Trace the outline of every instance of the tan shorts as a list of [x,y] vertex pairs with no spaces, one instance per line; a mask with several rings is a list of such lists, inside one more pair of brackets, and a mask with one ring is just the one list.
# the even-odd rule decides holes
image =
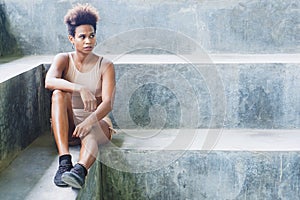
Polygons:
[[[83,110],[84,109],[73,109],[74,121],[75,125],[76,125],[80,123],[86,119],[92,112],[88,112]],[[110,130],[110,134],[112,138],[112,135],[116,133],[115,129],[113,129],[112,121],[111,120],[108,115],[106,116],[102,119],[102,120],[106,122],[108,125]]]

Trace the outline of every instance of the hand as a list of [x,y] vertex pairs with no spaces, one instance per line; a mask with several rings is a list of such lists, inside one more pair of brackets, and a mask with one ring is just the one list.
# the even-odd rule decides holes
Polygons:
[[80,92],[81,98],[83,102],[84,106],[84,110],[87,111],[92,112],[96,110],[97,106],[97,101],[94,95],[87,89],[83,87],[83,88],[80,89]]
[[82,123],[78,124],[75,128],[74,133],[73,131],[72,137],[77,137],[81,138],[87,136],[85,135],[89,134],[92,129],[92,125],[87,124],[84,120]]

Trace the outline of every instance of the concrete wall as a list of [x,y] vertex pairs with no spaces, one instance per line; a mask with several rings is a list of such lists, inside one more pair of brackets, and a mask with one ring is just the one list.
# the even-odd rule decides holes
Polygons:
[[17,156],[19,152],[25,148],[36,138],[47,130],[49,131],[50,123],[49,124],[50,114],[50,96],[49,92],[45,90],[44,85],[45,67],[42,65],[29,71],[19,75],[4,82],[0,83],[0,134],[1,138],[0,143],[0,169],[4,168]]
[[275,63],[247,63],[238,64],[116,64],[117,84],[116,98],[112,116],[115,126],[124,129],[147,128],[246,128],[271,129],[289,129],[300,128],[300,95],[298,91],[300,84],[300,75],[299,64]]
[[[170,30],[176,32],[181,33],[191,38],[201,45],[206,52],[221,53],[299,53],[299,1],[295,0],[255,0],[251,1],[245,0],[210,1],[209,0],[199,1],[187,0],[183,1],[163,0],[152,1],[126,0],[90,0],[89,2],[98,8],[102,19],[98,27],[98,42],[99,46],[105,41],[125,32],[148,27]],[[66,12],[71,6],[77,2],[88,2],[86,1],[80,1],[66,0],[60,1],[34,0],[30,1],[16,0],[2,0],[6,4],[7,12],[14,36],[25,54],[51,54],[72,49],[67,39],[67,33],[65,25],[63,23],[63,18]],[[171,49],[176,47],[180,41],[177,41],[164,35],[156,36],[164,39]],[[110,50],[115,54],[124,53],[119,50],[117,42]],[[130,46],[135,41],[135,37],[129,35],[126,40]],[[192,52],[193,50],[181,43],[183,52]]]
[[[114,151],[111,147],[109,149],[100,151],[100,160],[106,160],[111,162],[107,165],[97,160],[91,171],[92,175],[88,175],[87,184],[80,192],[77,199],[129,200],[136,199],[140,200],[153,199],[165,199],[180,200],[185,199],[198,200],[233,199],[238,200],[251,199],[264,199],[268,200],[281,199],[299,199],[299,162],[300,157],[298,152],[258,152],[236,151],[214,151],[210,152],[200,151],[159,151],[159,155],[156,151],[128,149]],[[164,161],[172,158],[176,153],[182,156],[165,166],[163,165],[150,171],[139,173],[136,164],[142,162],[145,166],[158,165],[160,161]],[[153,154],[158,155],[156,159],[147,159],[148,156]],[[121,170],[116,166],[127,165],[128,168]],[[95,169],[100,170],[95,174]],[[143,157],[143,161],[139,160]],[[133,171],[137,168],[137,172]]]
[[0,57],[3,56],[14,54],[20,54],[17,44],[17,42],[13,35],[10,32],[10,23],[9,23],[7,18],[6,7],[3,1],[4,0],[0,0],[0,28],[1,26],[0,33]]
[[[296,188],[299,188],[299,172],[295,170],[298,166],[299,158],[299,154],[290,152],[274,154],[265,152],[260,154],[253,152],[214,152],[207,154],[199,151],[192,152],[188,151],[181,158],[167,167],[154,171],[146,173],[131,173],[119,171],[109,167],[102,165],[102,199],[106,200],[113,199],[121,199],[125,200],[138,199],[170,199],[174,200],[191,199],[195,200],[232,199],[238,200],[249,199],[298,199],[300,194]],[[161,159],[164,157],[172,156],[171,152],[164,152]],[[112,157],[111,159],[121,159]],[[282,166],[286,167],[283,170]]]

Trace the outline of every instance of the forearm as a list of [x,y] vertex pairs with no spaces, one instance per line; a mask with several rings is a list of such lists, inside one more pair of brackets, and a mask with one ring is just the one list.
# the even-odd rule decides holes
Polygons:
[[112,105],[110,101],[106,101],[108,102],[102,102],[92,114],[87,118],[86,117],[86,122],[91,125],[92,125],[104,118],[112,109]]
[[60,90],[73,93],[74,92],[80,92],[80,90],[82,87],[82,86],[78,84],[72,83],[64,79],[58,78],[46,78],[45,85],[46,88],[52,90]]

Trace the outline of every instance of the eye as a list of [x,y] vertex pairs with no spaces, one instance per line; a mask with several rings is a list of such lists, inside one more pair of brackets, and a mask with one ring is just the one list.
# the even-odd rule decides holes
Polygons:
[[79,35],[79,38],[84,39],[85,39],[85,35]]
[[95,34],[91,34],[90,37],[90,38],[94,38],[95,36]]

